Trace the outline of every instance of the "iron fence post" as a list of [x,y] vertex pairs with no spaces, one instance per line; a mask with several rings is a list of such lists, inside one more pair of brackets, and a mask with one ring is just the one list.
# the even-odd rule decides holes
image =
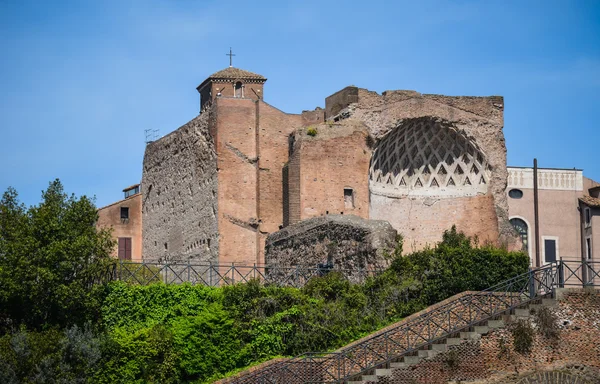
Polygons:
[[235,269],[234,262],[232,262],[232,284],[235,284]]
[[213,286],[213,268],[212,263],[213,262],[209,261],[209,286]]
[[564,288],[564,271],[563,267],[564,267],[562,256],[560,259],[560,261],[558,267],[558,274],[559,284],[558,284],[560,288]]
[[188,256],[187,265],[187,282],[191,282],[190,274],[191,270],[190,272],[191,267],[190,264],[190,260]]
[[535,281],[534,277],[535,275],[535,271],[531,268],[529,268],[529,296],[530,300],[532,299],[536,296],[535,291]]

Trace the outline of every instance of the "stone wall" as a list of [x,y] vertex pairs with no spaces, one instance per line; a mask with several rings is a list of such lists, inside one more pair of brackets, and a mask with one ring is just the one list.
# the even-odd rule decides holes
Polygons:
[[142,203],[143,231],[143,259],[149,261],[217,261],[219,252],[217,217],[217,166],[214,145],[208,129],[211,110],[207,110],[186,124],[163,138],[147,145],[144,157],[142,183],[143,198]]
[[[486,193],[491,195],[493,204],[489,207],[489,212],[480,212],[485,216],[496,215],[496,226],[481,228],[475,220],[470,224],[459,229],[467,232],[494,239],[513,247],[519,246],[513,229],[508,220],[508,206],[505,193],[507,176],[506,165],[506,150],[503,132],[503,113],[504,107],[503,98],[498,96],[484,97],[453,97],[437,95],[426,95],[413,91],[386,91],[382,95],[363,89],[356,88],[358,102],[350,103],[335,116],[326,116],[333,119],[346,118],[363,122],[369,129],[371,135],[379,142],[389,134],[418,119],[427,118],[442,122],[444,126],[458,133],[474,145],[484,157],[489,177],[486,181]],[[412,233],[403,233],[409,242],[420,242],[419,238],[441,239],[442,232],[437,229],[427,230],[412,237]],[[326,111],[335,110],[335,105],[340,104],[337,98],[327,100]],[[489,230],[498,230],[498,236],[488,236]],[[464,214],[474,209],[465,205]],[[426,201],[421,201],[421,208],[426,209]],[[371,212],[377,212],[378,208],[371,205]],[[428,216],[433,219],[436,213],[432,211]],[[480,204],[480,200],[474,198],[473,203]],[[354,94],[348,89],[344,89],[347,94]],[[391,216],[399,216],[395,213],[389,212]],[[377,219],[386,219],[384,216]]]
[[570,376],[580,377],[583,383],[600,383],[600,349],[598,345],[597,335],[600,330],[598,319],[600,315],[600,294],[596,291],[573,290],[562,297],[557,307],[551,307],[551,311],[557,316],[560,332],[558,338],[547,338],[536,331],[531,353],[523,354],[514,351],[511,330],[514,323],[503,329],[495,329],[480,339],[465,342],[450,348],[450,352],[445,352],[407,368],[393,370],[392,376],[380,379],[378,383],[406,384],[415,382],[437,384],[460,381],[483,383],[519,383],[528,377],[535,376],[542,372],[556,371],[566,373]]
[[265,262],[280,266],[294,266],[315,267],[319,264],[330,264],[336,269],[347,270],[346,276],[352,278],[352,270],[382,268],[387,266],[389,260],[385,259],[385,253],[390,252],[394,249],[397,233],[388,222],[369,220],[350,215],[329,215],[302,221],[271,234],[267,238],[265,250]]

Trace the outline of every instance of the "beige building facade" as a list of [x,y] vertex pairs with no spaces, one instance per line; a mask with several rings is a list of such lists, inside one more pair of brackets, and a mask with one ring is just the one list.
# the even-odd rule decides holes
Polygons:
[[[538,172],[539,230],[540,264],[544,265],[562,259],[566,261],[579,261],[589,257],[589,260],[600,260],[600,253],[584,255],[586,238],[590,239],[590,249],[594,239],[592,233],[592,224],[600,225],[600,220],[595,224],[592,218],[586,228],[582,223],[586,202],[590,202],[590,192],[597,183],[583,176],[582,170],[572,169],[551,169],[539,168]],[[532,266],[537,266],[536,258],[534,195],[534,168],[522,167],[508,167],[507,194],[509,209],[509,220],[522,238],[523,248],[530,256]],[[590,212],[596,212],[592,207]]]
[[113,256],[121,260],[128,261],[138,262],[142,261],[142,195],[140,192],[140,185],[137,184],[124,189],[124,199],[98,209],[98,220],[96,224],[98,228],[108,228],[112,230],[112,235],[116,243]]

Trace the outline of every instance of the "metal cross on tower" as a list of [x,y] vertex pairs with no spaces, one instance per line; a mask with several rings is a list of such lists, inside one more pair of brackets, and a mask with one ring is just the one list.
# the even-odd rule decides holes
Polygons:
[[236,55],[232,53],[232,50],[230,46],[230,52],[227,54],[225,55],[229,56],[230,64],[229,66],[232,67],[232,57],[235,56],[236,56]]

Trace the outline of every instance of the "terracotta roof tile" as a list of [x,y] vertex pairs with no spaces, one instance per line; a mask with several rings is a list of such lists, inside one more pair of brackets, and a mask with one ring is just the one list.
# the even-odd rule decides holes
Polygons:
[[589,196],[584,196],[578,199],[580,200],[580,201],[587,205],[591,207],[600,208],[600,198],[596,198]]
[[243,80],[251,80],[260,82],[264,82],[267,80],[264,76],[251,72],[237,68],[233,67],[229,67],[214,73],[204,80],[197,88],[199,90],[212,80],[234,80],[238,79]]
[[244,79],[263,80],[267,79],[261,75],[244,70],[238,68],[232,67],[228,67],[209,76],[210,79]]

